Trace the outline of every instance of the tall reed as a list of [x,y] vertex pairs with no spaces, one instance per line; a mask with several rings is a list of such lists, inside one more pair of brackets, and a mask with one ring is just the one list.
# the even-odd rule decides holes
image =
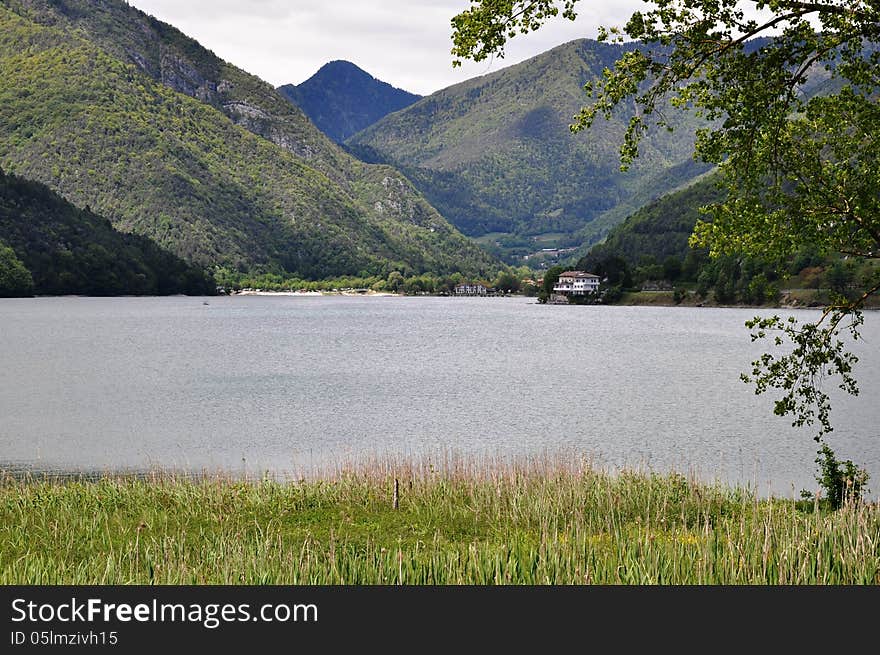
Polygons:
[[[379,460],[359,466],[344,466],[292,482],[164,475],[57,480],[3,478],[0,482],[0,584],[811,584],[880,584],[880,505],[856,504],[830,514],[817,505],[776,498],[762,499],[746,488],[701,483],[682,475],[627,471],[608,473],[576,458],[543,457],[525,461],[468,461],[454,457],[440,462]],[[391,500],[395,478],[399,481],[400,507],[395,511]]]

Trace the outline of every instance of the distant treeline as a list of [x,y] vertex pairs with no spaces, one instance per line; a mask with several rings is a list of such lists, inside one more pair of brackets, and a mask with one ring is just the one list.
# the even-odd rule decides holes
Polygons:
[[217,286],[209,274],[161,248],[148,238],[115,230],[108,220],[93,213],[88,209],[79,209],[42,184],[0,171],[0,296],[61,295],[167,295],[171,294],[214,295]]
[[495,275],[482,279],[474,279],[458,273],[442,276],[428,274],[414,275],[405,275],[399,271],[393,271],[387,276],[346,276],[316,281],[288,277],[275,273],[251,274],[235,272],[228,269],[216,269],[215,278],[219,287],[227,291],[236,291],[244,289],[256,289],[268,291],[326,291],[348,289],[360,289],[378,292],[398,293],[406,295],[443,295],[453,293],[457,285],[467,283],[480,283],[501,293],[517,293],[527,295],[535,295],[539,289],[528,277],[531,273],[527,268],[499,270]]

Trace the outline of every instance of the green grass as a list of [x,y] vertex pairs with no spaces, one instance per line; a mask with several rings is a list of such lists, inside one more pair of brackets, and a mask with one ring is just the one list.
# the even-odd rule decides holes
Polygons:
[[675,305],[674,299],[674,295],[672,291],[632,291],[625,292],[617,303],[621,305],[657,305],[668,306]]
[[[880,505],[862,503],[831,514],[817,505],[778,499],[759,499],[746,489],[701,484],[681,476],[622,472],[611,475],[580,464],[545,461],[519,465],[467,467],[459,463],[437,471],[428,465],[375,466],[297,482],[242,481],[220,478],[189,479],[167,475],[92,480],[4,479],[0,483],[0,584],[583,584],[880,584]],[[394,477],[400,480],[400,507],[395,511],[391,499]]]
[[533,238],[534,241],[542,245],[549,244],[554,244],[562,239],[566,238],[568,235],[564,233],[560,232],[552,232],[536,235]]
[[500,239],[512,236],[512,233],[502,232],[491,232],[480,236],[471,238],[473,241],[481,246],[492,245]]

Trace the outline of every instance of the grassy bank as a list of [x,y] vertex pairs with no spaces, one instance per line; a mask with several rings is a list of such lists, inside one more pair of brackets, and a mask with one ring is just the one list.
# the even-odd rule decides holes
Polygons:
[[[469,470],[458,464],[441,473],[427,465],[379,466],[316,480],[290,483],[169,477],[53,481],[4,479],[0,483],[0,584],[37,584],[223,583],[344,584],[577,584],[590,583],[665,584],[880,584],[880,506],[873,503],[829,513],[818,507],[782,499],[760,500],[746,490],[696,483],[678,475],[607,474],[585,466],[547,462]],[[399,510],[392,507],[393,478],[400,479]]]
[[[827,291],[812,289],[789,289],[782,292],[777,302],[760,305],[751,305],[743,303],[727,304],[717,302],[711,294],[703,298],[692,291],[687,291],[676,302],[676,294],[672,291],[627,291],[613,304],[628,306],[672,306],[695,307],[737,307],[761,309],[777,309],[782,310],[814,308],[824,308],[833,302]],[[880,309],[880,297],[872,296],[865,304],[865,309]]]

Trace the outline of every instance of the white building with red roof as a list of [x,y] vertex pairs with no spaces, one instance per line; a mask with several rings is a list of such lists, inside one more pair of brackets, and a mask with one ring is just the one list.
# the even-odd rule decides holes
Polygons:
[[568,271],[561,273],[553,289],[554,293],[567,296],[578,296],[596,293],[599,290],[600,280],[599,276],[582,271]]

